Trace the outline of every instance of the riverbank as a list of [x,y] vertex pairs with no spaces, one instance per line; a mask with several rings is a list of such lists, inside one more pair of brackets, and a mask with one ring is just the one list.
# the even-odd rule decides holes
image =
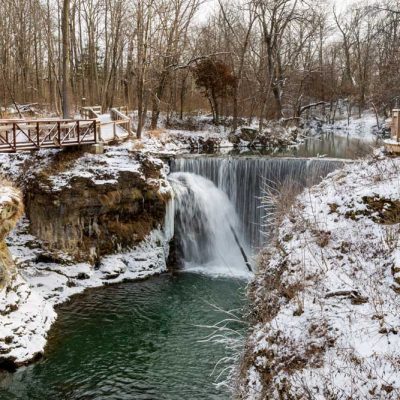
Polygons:
[[[149,129],[143,133],[142,141],[133,144],[133,148],[146,152],[161,154],[171,154],[192,152],[205,153],[257,150],[261,151],[270,150],[274,151],[285,148],[297,146],[312,138],[317,139],[324,135],[331,134],[338,137],[363,141],[362,147],[371,144],[381,137],[389,128],[390,122],[381,117],[377,118],[371,110],[366,110],[360,117],[356,116],[347,117],[342,109],[337,115],[337,120],[333,123],[328,123],[323,115],[311,116],[294,123],[295,120],[265,121],[260,132],[259,122],[257,118],[249,120],[239,118],[237,130],[232,131],[232,125],[233,121],[231,117],[222,118],[220,125],[213,124],[211,115],[186,115],[181,119],[172,117],[168,119],[165,114],[161,115],[158,129],[154,130]],[[137,126],[137,114],[130,114],[132,125]],[[359,155],[354,153],[353,157]]]
[[30,154],[2,155],[0,166],[3,174],[19,184],[24,194],[26,217],[5,241],[13,258],[13,269],[17,271],[0,293],[0,367],[10,369],[31,362],[43,354],[49,330],[56,318],[55,307],[89,287],[95,287],[128,280],[140,280],[166,271],[169,246],[173,233],[173,209],[170,201],[172,194],[166,175],[165,165],[159,160],[148,156],[131,154],[127,149],[121,148],[109,148],[103,155],[93,155],[81,152],[48,151]]
[[246,351],[241,367],[239,390],[243,398],[252,399],[278,398],[293,399],[313,398],[398,399],[400,392],[400,379],[398,363],[400,356],[400,323],[398,317],[400,310],[399,248],[400,212],[400,160],[380,157],[346,167],[328,176],[323,182],[300,195],[278,228],[274,242],[259,255],[259,272],[249,290],[253,308],[253,328],[246,345]]
[[[170,154],[190,152],[210,153],[217,152],[226,152],[234,149],[244,151],[251,149],[271,149],[297,145],[303,143],[306,138],[320,135],[322,125],[313,121],[305,121],[299,126],[289,121],[266,121],[260,132],[258,120],[254,118],[250,122],[240,118],[238,129],[232,130],[233,121],[231,117],[222,118],[220,125],[213,124],[211,115],[204,115],[186,116],[182,119],[174,118],[167,120],[166,116],[162,115],[159,124],[159,128],[155,130],[149,129],[143,133],[142,141],[133,143],[133,148],[141,151],[162,154]],[[137,124],[137,115],[132,113],[131,118],[133,127]]]

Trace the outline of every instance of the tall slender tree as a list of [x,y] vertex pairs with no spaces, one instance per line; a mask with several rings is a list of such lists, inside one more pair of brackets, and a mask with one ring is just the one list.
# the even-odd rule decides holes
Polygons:
[[62,62],[62,108],[63,118],[70,118],[71,114],[71,92],[70,69],[70,0],[63,0],[62,19]]

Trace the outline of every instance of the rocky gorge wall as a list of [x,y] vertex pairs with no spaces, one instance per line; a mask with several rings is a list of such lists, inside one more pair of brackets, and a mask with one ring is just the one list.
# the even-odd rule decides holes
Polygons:
[[77,261],[97,262],[101,256],[112,253],[139,243],[153,230],[163,224],[166,211],[166,205],[171,196],[163,167],[163,163],[156,159],[121,151],[116,151],[100,155],[84,155],[66,163],[62,158],[54,160],[51,164],[29,176],[25,189],[26,214],[30,222],[30,232],[41,239],[50,251],[61,251],[67,253]]

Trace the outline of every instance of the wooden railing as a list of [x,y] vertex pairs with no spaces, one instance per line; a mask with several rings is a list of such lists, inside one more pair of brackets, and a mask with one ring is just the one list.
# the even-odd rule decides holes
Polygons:
[[126,106],[119,106],[117,107],[111,108],[114,110],[120,111],[119,112],[127,117],[128,115],[128,107]]
[[[111,108],[110,113],[111,121],[109,122],[101,123],[102,132],[100,134],[100,139],[105,143],[109,143],[115,141],[120,141],[126,139],[132,135],[131,126],[131,122],[130,118],[123,114],[122,114],[120,110],[116,108]],[[111,127],[112,131],[112,136],[108,135],[107,138],[103,133],[107,127]]]
[[70,119],[36,119],[28,120],[18,119],[0,120],[0,152],[13,152],[27,150],[37,150],[43,148],[60,148],[68,146],[74,146],[86,144],[94,144],[100,141],[107,143],[124,140],[132,135],[130,118],[122,112],[127,113],[127,107],[114,108],[110,110],[111,121],[105,122],[104,116],[101,113],[101,106],[81,107],[81,114],[83,119],[74,120]]
[[99,139],[104,143],[109,143],[126,139],[132,135],[130,118],[127,115],[129,109],[125,106],[115,107],[110,110],[110,117],[111,121],[105,121],[101,114],[101,106],[87,106],[81,108],[81,114],[84,118],[93,119],[98,119],[100,123],[98,134]]
[[59,148],[87,144],[93,144],[97,143],[98,137],[99,122],[96,120],[69,120],[65,119],[59,120],[54,120],[49,119],[45,120],[0,120],[0,152],[13,152],[25,150],[36,150],[44,148]]
[[92,106],[88,107],[81,107],[81,108],[80,112],[83,118],[88,119],[96,119],[100,117],[101,113],[101,106]]

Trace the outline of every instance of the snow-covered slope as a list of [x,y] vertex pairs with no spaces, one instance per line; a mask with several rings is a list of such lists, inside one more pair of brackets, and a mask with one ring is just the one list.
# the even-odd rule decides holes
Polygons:
[[[372,141],[376,140],[379,129],[377,120],[375,115],[372,112],[368,111],[363,113],[361,118],[353,116],[348,119],[344,118],[338,120],[333,124],[329,124],[324,127],[324,131],[333,131],[337,135],[344,136],[352,138],[358,138],[362,139],[366,141]],[[379,127],[385,124],[385,120],[379,117]]]
[[400,159],[383,159],[349,165],[331,175],[320,184],[302,194],[278,230],[275,243],[260,256],[260,270],[250,290],[255,307],[254,329],[248,340],[248,344],[242,367],[245,372],[242,377],[240,389],[244,398],[253,399],[400,399]]

